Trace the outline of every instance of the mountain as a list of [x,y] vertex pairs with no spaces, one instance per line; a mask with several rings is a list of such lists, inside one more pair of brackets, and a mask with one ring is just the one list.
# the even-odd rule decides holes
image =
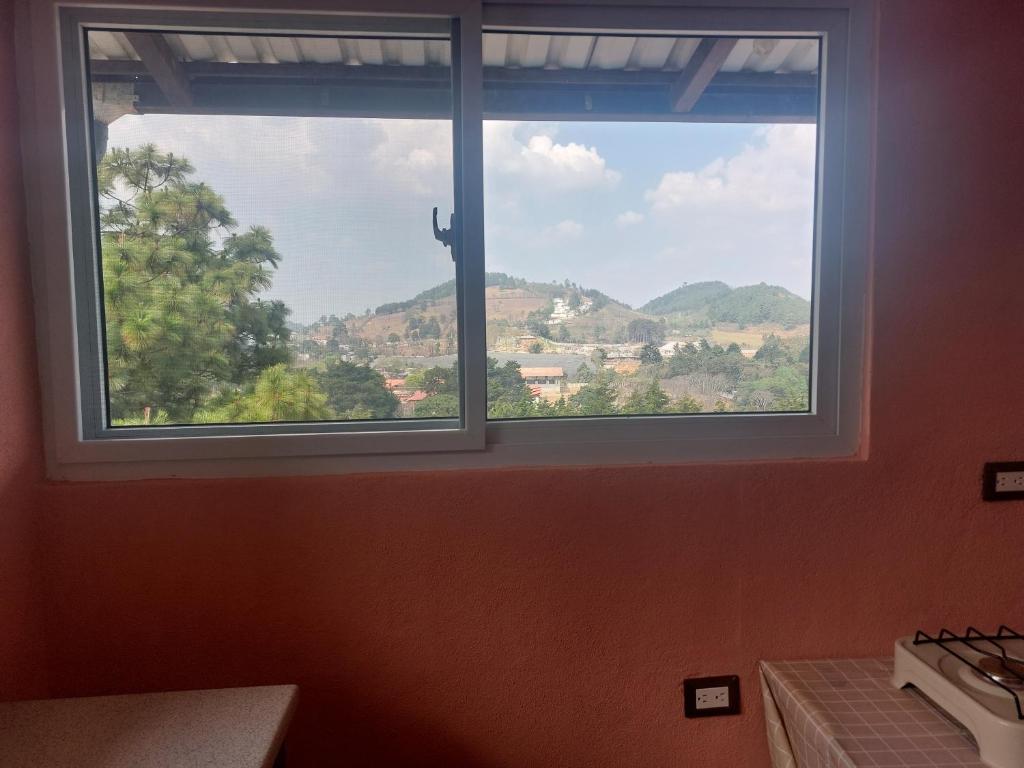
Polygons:
[[782,287],[763,283],[733,289],[724,283],[715,281],[685,285],[653,300],[641,307],[641,311],[653,315],[663,316],[677,314],[704,314],[711,323],[734,323],[742,325],[773,323],[784,325],[798,325],[809,323],[811,306],[808,301]]
[[684,285],[670,292],[652,300],[640,308],[642,312],[653,315],[667,315],[677,313],[684,313],[696,311],[704,308],[715,301],[729,294],[732,290],[728,285],[719,281],[710,281]]
[[[408,311],[418,305],[425,305],[455,296],[456,292],[456,280],[452,279],[421,292],[411,299],[399,302],[386,303],[376,308],[374,314],[382,315]],[[562,294],[563,288],[557,284],[536,283],[520,278],[515,278],[504,273],[488,272],[485,276],[485,287],[493,287],[509,289],[524,289],[549,299]]]
[[[785,326],[788,330],[809,323],[810,303],[782,287],[763,284],[732,288],[723,282],[713,281],[684,285],[645,304],[638,311],[602,293],[570,283],[539,283],[501,273],[486,273],[487,345],[512,345],[525,336],[536,336],[556,342],[612,344],[628,342],[638,321],[661,323],[663,330],[677,334],[697,333],[718,326],[739,325],[739,332],[761,333],[757,326]],[[330,326],[329,335],[341,344],[362,343],[391,354],[435,355],[452,353],[457,337],[456,281],[451,280],[423,291],[408,300],[383,304],[370,314],[331,319],[340,331],[324,319],[296,333],[296,345],[302,345],[306,336],[323,338],[325,324]]]
[[796,325],[810,323],[811,303],[782,287],[761,284],[737,288],[712,302],[709,306],[708,317],[713,323],[728,322],[744,325],[767,323],[776,323],[784,325]]

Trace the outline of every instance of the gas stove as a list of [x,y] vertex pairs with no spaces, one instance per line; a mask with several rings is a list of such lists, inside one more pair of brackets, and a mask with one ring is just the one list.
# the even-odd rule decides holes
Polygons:
[[972,627],[960,636],[943,628],[935,637],[919,630],[914,637],[902,638],[896,642],[893,683],[897,688],[911,685],[969,731],[976,741],[982,762],[992,768],[1022,768],[1024,761],[1024,636],[1002,625],[994,634],[986,634]]

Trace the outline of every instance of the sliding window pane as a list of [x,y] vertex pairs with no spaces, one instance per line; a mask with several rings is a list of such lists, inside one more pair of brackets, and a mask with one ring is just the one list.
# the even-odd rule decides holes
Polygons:
[[490,120],[485,124],[486,287],[489,415],[491,419],[717,413],[807,412],[810,400],[819,47],[818,39],[660,37],[495,33],[484,35],[485,92]]
[[343,36],[287,36],[90,29],[87,33],[97,184],[108,427],[200,424],[386,420],[459,416],[456,272],[450,252],[435,239],[430,215],[436,205],[444,228],[453,209],[453,139],[450,38],[431,21],[422,34],[347,33]]

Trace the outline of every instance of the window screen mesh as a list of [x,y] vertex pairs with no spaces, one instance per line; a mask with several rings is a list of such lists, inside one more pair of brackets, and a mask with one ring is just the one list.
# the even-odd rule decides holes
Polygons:
[[455,269],[449,250],[435,240],[430,213],[436,205],[444,228],[453,206],[450,40],[436,36],[266,36],[89,30],[88,39],[98,200],[107,394],[110,426],[375,420],[459,415],[459,388],[452,367],[458,356]]

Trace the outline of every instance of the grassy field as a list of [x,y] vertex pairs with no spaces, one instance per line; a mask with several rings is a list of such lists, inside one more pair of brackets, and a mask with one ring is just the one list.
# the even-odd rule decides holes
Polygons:
[[746,327],[742,330],[734,324],[725,324],[712,328],[707,334],[708,341],[725,346],[735,342],[743,349],[755,349],[760,347],[765,336],[773,334],[783,339],[796,338],[808,338],[810,334],[810,325],[797,326],[787,329],[780,325],[774,324],[766,324]]

